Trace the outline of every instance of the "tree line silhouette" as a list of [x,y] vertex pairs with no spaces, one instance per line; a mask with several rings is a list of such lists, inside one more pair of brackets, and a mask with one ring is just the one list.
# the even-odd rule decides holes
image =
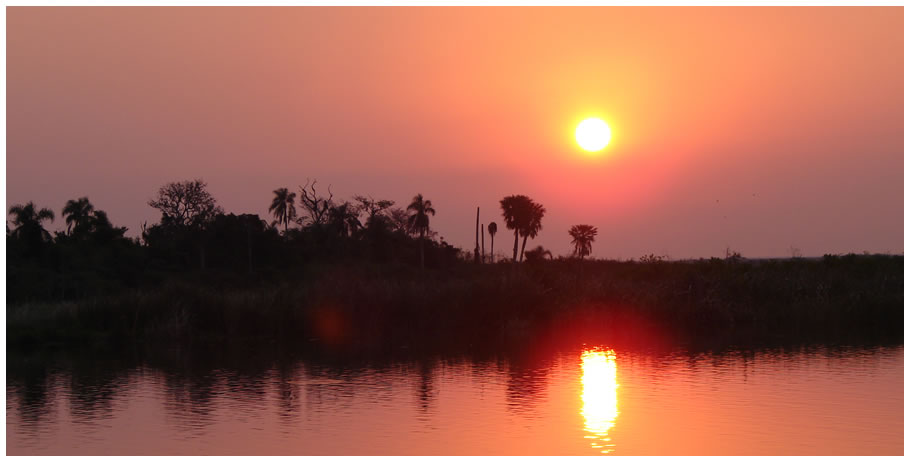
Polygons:
[[[157,224],[143,224],[139,238],[129,238],[85,197],[67,201],[61,213],[67,227],[52,234],[44,227],[55,219],[54,211],[28,203],[11,207],[7,231],[7,343],[27,347],[45,344],[190,341],[200,337],[226,342],[243,337],[297,342],[309,338],[321,345],[400,346],[404,342],[464,345],[533,337],[535,331],[578,315],[588,323],[593,312],[606,315],[605,329],[620,319],[645,319],[681,335],[697,337],[724,329],[735,333],[779,332],[784,326],[795,331],[901,333],[903,256],[827,255],[820,259],[748,260],[731,251],[727,257],[674,262],[650,254],[637,261],[588,260],[598,231],[593,225],[574,225],[569,231],[575,260],[556,258],[540,245],[525,250],[541,231],[545,208],[525,195],[507,196],[500,201],[503,223],[512,237],[512,258],[493,259],[498,222],[487,224],[491,247],[484,258],[479,257],[449,244],[431,228],[439,210],[421,193],[401,208],[391,201],[361,195],[343,201],[309,181],[294,192],[282,187],[272,192],[269,221],[255,215],[225,213],[200,179],[163,185],[148,203],[162,214]],[[477,214],[476,240],[484,233]]]
[[[9,301],[60,299],[71,299],[163,282],[172,274],[201,271],[270,278],[311,263],[368,261],[440,269],[471,261],[470,254],[444,241],[431,227],[431,219],[437,212],[431,201],[419,193],[402,209],[394,201],[355,194],[352,200],[336,200],[330,185],[323,194],[310,179],[294,193],[285,187],[275,189],[268,209],[272,220],[268,222],[257,215],[225,213],[201,179],[165,183],[147,204],[162,213],[158,223],[142,225],[139,238],[126,238],[127,228],[114,226],[104,211],[96,209],[86,197],[67,201],[62,210],[67,230],[51,234],[44,227],[55,219],[54,211],[29,203],[10,207],[7,228]],[[545,207],[524,195],[511,195],[499,201],[506,228],[514,233],[512,262],[537,261],[553,254],[539,246],[526,252],[526,243],[541,231]],[[597,230],[589,225],[575,225],[570,232],[577,257],[589,256]],[[497,222],[486,225],[490,238],[490,252],[474,261],[495,263],[494,246]],[[482,226],[477,222],[479,234],[483,234]]]

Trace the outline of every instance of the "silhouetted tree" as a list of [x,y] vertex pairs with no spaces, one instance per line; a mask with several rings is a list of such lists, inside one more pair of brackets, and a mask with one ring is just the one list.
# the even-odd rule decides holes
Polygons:
[[583,259],[586,256],[591,254],[592,249],[592,245],[598,230],[594,227],[590,225],[574,225],[569,231],[569,233],[572,238],[572,243],[574,247],[574,255],[578,256]]
[[93,205],[89,201],[87,197],[83,197],[76,200],[71,200],[67,201],[62,211],[64,217],[67,225],[67,232],[71,234],[79,232],[82,228],[86,227],[94,209]]
[[389,209],[386,215],[392,229],[392,231],[406,233],[408,232],[408,226],[409,216],[408,212],[398,207]]
[[421,268],[423,271],[424,265],[424,238],[429,230],[429,215],[435,215],[435,210],[432,206],[431,201],[423,199],[422,194],[417,194],[407,208],[411,213],[408,219],[408,227],[411,233],[419,235],[420,255]]
[[[223,213],[222,208],[217,205],[215,199],[206,189],[207,184],[199,178],[195,180],[169,183],[160,188],[156,199],[150,200],[148,204],[162,212],[162,216],[160,228],[168,235],[167,239],[193,242],[199,251],[200,267],[205,269],[205,237],[203,233],[207,225],[213,221],[216,215]],[[144,235],[144,239],[148,240],[148,236]]]
[[51,240],[51,236],[49,232],[43,228],[42,222],[46,220],[53,222],[54,218],[54,214],[52,210],[45,208],[37,209],[33,202],[31,201],[24,205],[15,205],[11,207],[9,213],[12,217],[12,223],[15,227],[11,233],[11,236],[25,243],[30,249],[34,249],[46,242]]
[[[384,255],[391,249],[388,249],[388,233],[400,227],[395,223],[391,214],[394,211],[389,209],[394,205],[394,201],[390,200],[377,200],[369,196],[356,195],[355,199],[358,203],[357,209],[367,214],[363,226],[364,236],[369,242],[374,255]],[[402,225],[407,229],[407,214],[399,209],[394,209],[402,212],[404,221]]]
[[[127,230],[127,227],[117,227],[113,226],[105,212],[101,210],[95,210],[88,219],[84,228],[87,235],[96,242],[101,243],[106,243],[119,238],[123,238]],[[74,235],[76,230],[81,228],[77,226],[74,230]]]
[[[329,194],[328,198],[319,195],[315,189],[316,179],[311,183],[309,179],[304,186],[300,186],[301,196],[301,206],[307,211],[309,218],[309,224],[317,227],[327,224],[329,211],[334,205],[332,201],[333,195],[330,184],[328,190]],[[302,217],[301,223],[304,224]]]
[[500,203],[507,229],[514,230],[515,234],[513,253],[513,262],[517,261],[519,231],[522,225],[523,218],[521,215],[523,211],[523,205],[526,201],[531,202],[527,196],[520,196],[514,195],[508,196],[501,200]]
[[528,212],[528,220],[522,228],[520,228],[519,234],[523,236],[522,251],[520,254],[520,263],[525,252],[525,248],[527,240],[530,236],[533,240],[542,228],[542,223],[543,216],[546,211],[542,205],[533,202],[529,211]]
[[488,224],[488,231],[490,235],[490,258],[491,262],[494,262],[494,237],[497,231],[497,225],[494,221]]
[[285,232],[287,233],[289,223],[295,219],[296,215],[296,209],[294,204],[297,193],[289,192],[288,188],[280,188],[273,191],[275,195],[269,209],[273,214],[276,219],[276,223],[280,224],[284,224]]
[[281,244],[278,230],[256,215],[252,214],[235,215],[231,214],[219,214],[208,227],[205,234],[212,248],[211,257],[211,266],[225,268],[252,273],[255,267],[260,267],[269,262],[275,253],[272,249]]
[[93,205],[89,201],[87,197],[83,197],[76,200],[69,200],[63,208],[62,213],[68,225],[68,236],[77,240],[90,240],[96,243],[109,243],[115,239],[122,238],[127,230],[127,227],[114,227],[103,210],[95,210]]
[[380,220],[385,219],[384,212],[395,204],[395,202],[391,200],[376,200],[369,196],[356,195],[354,198],[359,204],[360,209],[368,215],[364,223],[368,228],[374,220]]
[[162,212],[162,223],[171,224],[193,228],[201,228],[207,223],[214,219],[215,215],[223,212],[212,195],[206,190],[207,184],[199,178],[195,180],[169,183],[161,187],[156,198],[149,201],[148,204]]
[[[515,231],[515,237],[513,253],[513,261],[516,262],[517,258],[521,262],[525,247],[528,237],[535,238],[542,227],[541,221],[546,210],[542,205],[536,203],[527,196],[521,195],[506,196],[500,202],[507,228]],[[523,237],[522,248],[522,253],[519,252],[518,239],[520,235]]]
[[329,227],[339,235],[345,237],[351,237],[361,226],[358,208],[347,201],[337,206],[331,207],[328,214],[328,221]]

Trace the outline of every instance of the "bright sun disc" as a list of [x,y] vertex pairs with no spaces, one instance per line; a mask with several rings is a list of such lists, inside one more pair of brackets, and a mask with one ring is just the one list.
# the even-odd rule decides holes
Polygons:
[[605,148],[610,141],[611,135],[610,127],[602,120],[598,118],[588,118],[579,123],[576,129],[575,134],[577,142],[582,149],[591,152],[596,152]]

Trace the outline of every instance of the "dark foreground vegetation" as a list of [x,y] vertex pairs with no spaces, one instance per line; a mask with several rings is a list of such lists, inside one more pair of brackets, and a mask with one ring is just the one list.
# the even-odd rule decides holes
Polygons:
[[[85,198],[69,201],[63,210],[68,229],[53,236],[42,227],[54,214],[31,203],[11,208],[13,228],[7,232],[7,341],[10,348],[86,345],[274,344],[326,348],[399,348],[417,345],[468,348],[532,341],[555,329],[579,338],[595,333],[642,342],[801,338],[827,340],[857,336],[901,338],[903,331],[903,256],[854,255],[751,261],[731,252],[727,258],[672,263],[653,256],[629,262],[587,260],[598,229],[577,224],[568,232],[575,250],[572,256],[556,258],[540,247],[526,251],[524,245],[541,231],[545,208],[525,196],[509,196],[500,201],[504,223],[511,236],[512,258],[495,259],[482,246],[472,254],[449,245],[430,229],[430,217],[437,213],[430,201],[418,194],[406,209],[394,208],[394,202],[356,195],[354,203],[319,194],[313,183],[299,189],[303,217],[297,217],[296,195],[283,188],[274,191],[272,224],[255,215],[225,214],[206,191],[202,181],[167,184],[149,204],[162,212],[161,223],[143,227],[141,238],[131,239]],[[497,225],[487,224],[492,248]],[[474,224],[481,237],[485,228],[478,219]]]
[[817,260],[657,262],[547,261],[516,266],[507,263],[482,266],[465,264],[429,273],[398,265],[346,265],[322,266],[272,280],[257,281],[196,273],[153,289],[130,290],[114,295],[67,302],[23,303],[7,307],[7,331],[9,346],[85,343],[232,342],[299,344],[338,348],[431,345],[477,346],[532,339],[540,330],[566,324],[583,336],[597,330],[658,341],[682,340],[798,338],[830,340],[855,336],[901,338],[903,331],[902,257],[850,255]]

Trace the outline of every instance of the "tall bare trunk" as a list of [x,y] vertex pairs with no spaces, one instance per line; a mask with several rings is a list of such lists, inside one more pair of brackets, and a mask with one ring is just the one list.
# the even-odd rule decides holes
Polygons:
[[420,261],[421,269],[423,272],[424,268],[424,231],[425,230],[421,229],[420,236],[419,249],[420,247]]
[[515,237],[513,253],[513,260],[514,264],[517,260],[518,256],[518,246],[519,232],[517,228],[515,232]]
[[523,238],[521,252],[519,256],[519,262],[521,263],[523,260],[525,249],[524,251],[526,244],[527,240],[527,236],[524,236]]
[[477,208],[476,223],[476,244],[474,252],[474,256],[475,264],[480,263],[479,248],[478,237],[479,239],[479,207]]
[[481,240],[481,262],[484,263],[485,261],[485,234],[483,230],[483,226],[481,226],[480,236]]
[[489,235],[491,236],[490,243],[490,262],[494,264],[494,234],[492,233]]

